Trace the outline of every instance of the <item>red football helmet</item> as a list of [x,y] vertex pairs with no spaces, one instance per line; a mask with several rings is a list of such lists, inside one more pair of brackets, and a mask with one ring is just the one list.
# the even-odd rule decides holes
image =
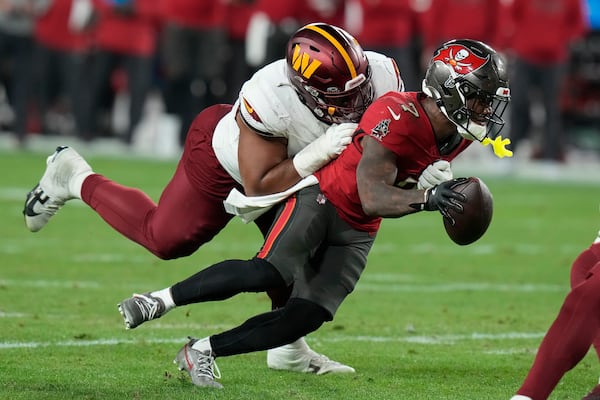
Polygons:
[[367,58],[358,42],[348,33],[342,29],[325,23],[313,23],[300,28],[288,41],[286,57],[288,78],[298,93],[300,98],[319,120],[328,123],[358,122],[363,113],[373,100],[374,92],[371,80],[371,71]]

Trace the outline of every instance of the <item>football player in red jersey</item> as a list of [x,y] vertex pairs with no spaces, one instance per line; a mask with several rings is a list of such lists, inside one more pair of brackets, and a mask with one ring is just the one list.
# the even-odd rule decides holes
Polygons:
[[[337,156],[348,145],[357,122],[372,100],[391,90],[403,90],[403,84],[394,61],[386,56],[372,52],[364,52],[356,40],[344,30],[328,24],[316,23],[300,28],[289,40],[286,58],[274,62],[261,69],[242,86],[239,99],[234,105],[217,105],[207,108],[197,116],[189,129],[182,156],[175,172],[156,203],[139,189],[123,186],[104,176],[96,173],[74,149],[60,146],[47,160],[47,168],[39,183],[27,196],[24,211],[26,226],[33,231],[39,231],[68,199],[81,198],[118,232],[144,247],[161,259],[172,259],[189,255],[210,240],[234,217],[225,210],[223,202],[234,188],[248,195],[261,195],[280,192],[289,188]],[[319,363],[322,372],[354,372],[351,367],[338,363],[316,353],[301,338],[294,343],[268,352],[267,361],[270,368],[310,372],[309,363]],[[283,305],[289,294],[289,289],[269,292],[274,308]],[[266,233],[272,221],[272,215],[265,215],[255,221],[262,233]],[[272,204],[283,199],[285,195],[272,198]]]
[[[174,359],[181,369],[188,371],[194,384],[200,386],[221,387],[214,366],[214,358],[273,348],[292,341],[319,328],[324,322],[332,320],[338,307],[355,286],[366,264],[367,257],[383,217],[400,217],[424,210],[445,212],[451,208],[461,212],[464,196],[451,189],[461,180],[454,179],[434,181],[427,172],[436,161],[450,162],[472,143],[498,134],[504,123],[502,115],[509,100],[507,73],[503,59],[489,46],[473,40],[456,40],[444,44],[434,55],[423,82],[424,92],[390,92],[374,101],[364,114],[350,144],[338,158],[314,173],[314,185],[303,188],[278,207],[277,216],[259,252],[251,260],[229,260],[214,265],[168,288],[124,300],[119,307],[128,329],[162,316],[172,308],[193,303],[224,299],[242,292],[253,292],[293,284],[293,293],[284,307],[251,318],[236,328],[199,340],[190,338]],[[155,297],[160,302],[149,307],[143,296]]]
[[[571,269],[571,290],[567,295],[557,316],[544,337],[537,352],[534,362],[523,383],[511,400],[542,400],[547,399],[562,377],[582,360],[593,344],[600,358],[600,316],[598,312],[600,308],[600,232],[592,245],[580,253],[573,263]],[[600,383],[585,396],[582,400],[600,400]]]

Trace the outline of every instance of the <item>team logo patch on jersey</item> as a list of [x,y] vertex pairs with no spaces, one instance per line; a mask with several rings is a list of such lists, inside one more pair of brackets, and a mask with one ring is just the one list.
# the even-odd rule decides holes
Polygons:
[[245,108],[248,113],[252,118],[258,122],[262,122],[260,118],[254,109],[250,104],[245,98],[242,98],[242,101]]
[[478,69],[486,63],[489,57],[481,57],[474,54],[465,47],[461,45],[453,44],[439,50],[432,60],[437,61],[441,61],[452,67],[457,74],[464,75]]
[[379,122],[371,131],[371,135],[375,138],[380,141],[389,133],[389,125],[391,121],[391,119],[384,119]]
[[327,199],[324,194],[320,193],[317,196],[316,200],[317,204],[322,205],[324,205],[327,201]]

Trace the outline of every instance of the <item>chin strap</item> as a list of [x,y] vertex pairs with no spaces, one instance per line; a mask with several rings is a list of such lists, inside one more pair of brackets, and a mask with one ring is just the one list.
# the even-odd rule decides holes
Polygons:
[[482,145],[487,146],[491,143],[493,148],[494,153],[498,158],[511,157],[513,156],[513,152],[505,147],[511,143],[509,138],[503,139],[501,135],[498,135],[493,141],[488,137],[484,138],[482,142],[481,141]]

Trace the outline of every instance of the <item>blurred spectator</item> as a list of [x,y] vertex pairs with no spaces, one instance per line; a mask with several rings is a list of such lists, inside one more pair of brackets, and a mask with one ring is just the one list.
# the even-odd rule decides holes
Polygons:
[[0,81],[4,90],[4,94],[8,107],[2,110],[1,123],[13,130],[19,143],[23,144],[25,139],[27,119],[27,112],[31,91],[32,59],[34,46],[33,29],[35,7],[41,2],[30,0],[5,0],[0,2]]
[[587,5],[589,24],[592,30],[597,32],[600,31],[600,2],[596,0],[586,0]]
[[141,120],[147,96],[152,84],[153,62],[157,46],[158,21],[159,10],[155,0],[114,0],[108,1],[99,0],[94,3],[95,9],[95,20],[94,51],[90,77],[90,87],[84,103],[85,111],[85,126],[83,132],[86,140],[92,140],[96,136],[99,111],[99,100],[105,90],[109,85],[115,71],[120,70],[126,72],[126,85],[129,96],[129,121],[123,139],[127,145],[131,143],[134,131]]
[[227,94],[225,71],[225,62],[228,53],[227,34],[225,27],[225,0],[161,0],[164,27],[163,27],[160,62],[164,80],[164,90],[163,95],[167,116],[178,120],[180,144],[183,145],[187,131],[194,117],[202,110],[212,104],[224,102]]
[[562,135],[562,121],[559,100],[561,86],[571,43],[585,34],[586,24],[583,0],[514,0],[510,9],[511,26],[508,46],[514,62],[511,75],[511,92],[512,99],[510,133],[513,149],[517,149],[522,139],[526,138],[531,130],[530,112],[535,88],[538,89],[544,111],[544,126],[540,143],[534,146],[532,154],[533,158],[555,162],[562,162],[565,158],[565,153]]
[[246,57],[250,66],[258,68],[278,59],[284,58],[287,41],[296,30],[307,23],[318,22],[323,22],[346,28],[346,0],[305,0],[291,1],[269,0],[257,0],[254,12],[249,23],[247,35],[247,50]]
[[600,151],[600,0],[587,0],[588,18],[590,30],[582,39],[576,42],[571,46],[566,75],[563,82],[560,99],[560,104],[564,131],[568,133],[568,145],[586,150]]
[[350,27],[350,29],[364,49],[378,52],[387,55],[396,61],[405,84],[405,89],[409,91],[416,91],[421,90],[421,75],[419,61],[420,54],[417,41],[419,33],[419,14],[416,9],[415,0],[359,0],[358,17],[357,26]]
[[76,131],[81,132],[84,125],[84,117],[82,107],[83,97],[88,88],[85,84],[84,74],[87,64],[90,46],[90,31],[83,25],[75,29],[70,22],[73,7],[78,0],[52,0],[45,11],[36,19],[35,28],[35,39],[37,45],[34,66],[35,70],[34,74],[37,91],[36,95],[42,133],[72,134]]
[[[423,5],[422,23],[423,41],[423,61],[422,66],[427,64],[432,53],[439,45],[451,39],[466,38],[482,41],[500,51],[502,47],[499,38],[505,28],[504,12],[500,3],[512,0],[429,0],[429,5]],[[416,0],[420,3],[427,3],[422,0]]]
[[247,63],[245,56],[246,52],[246,34],[249,21],[254,9],[256,2],[255,0],[232,0],[227,4],[226,19],[226,23],[228,35],[229,50],[227,59],[225,63],[226,71],[226,84],[227,88],[226,103],[234,103],[238,99],[239,90],[244,82],[249,79],[256,69],[251,67]]

